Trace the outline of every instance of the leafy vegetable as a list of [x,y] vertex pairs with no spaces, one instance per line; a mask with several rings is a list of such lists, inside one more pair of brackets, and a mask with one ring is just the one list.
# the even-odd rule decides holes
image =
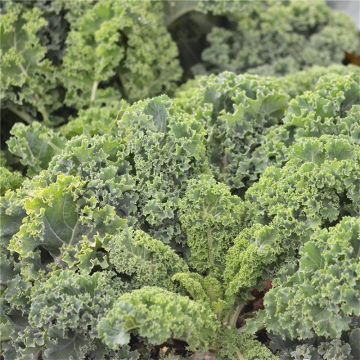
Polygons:
[[324,1],[278,1],[267,0],[259,2],[244,2],[237,6],[233,5],[227,6],[220,1],[211,9],[217,14],[225,14],[229,19],[231,25],[226,28],[218,26],[213,28],[207,37],[210,46],[205,49],[202,54],[205,70],[220,72],[226,70],[237,72],[251,72],[261,74],[287,74],[314,65],[328,65],[341,62],[344,50],[351,52],[359,50],[359,41],[354,25],[343,15],[333,13]]
[[217,183],[211,178],[203,177],[198,180],[193,180],[189,181],[187,190],[185,196],[182,200],[180,206],[181,215],[180,216],[181,225],[187,236],[187,244],[190,248],[190,253],[189,264],[200,273],[207,272],[210,274],[221,274],[224,268],[224,256],[231,245],[234,238],[242,227],[244,222],[244,209],[240,198],[236,196],[231,195],[229,189],[225,184]]
[[152,285],[170,289],[174,288],[171,278],[172,274],[188,270],[186,263],[169,247],[158,240],[153,239],[147,234],[140,230],[126,229],[117,236],[112,237],[104,248],[109,252],[109,262],[114,265],[116,272],[130,276],[132,279],[131,283],[134,288],[139,288]]
[[11,131],[12,136],[7,143],[10,152],[20,158],[20,163],[27,167],[27,176],[32,176],[47,168],[49,163],[53,156],[61,151],[65,144],[65,139],[57,133],[49,129],[37,122],[34,122],[30,125],[25,125],[21,123],[18,123],[14,125]]
[[28,10],[19,5],[8,6],[8,12],[1,15],[0,27],[1,47],[1,89],[1,102],[2,106],[7,107],[21,119],[27,123],[31,123],[38,112],[41,118],[47,125],[51,124],[53,120],[50,115],[60,107],[59,94],[57,88],[59,80],[51,61],[45,58],[46,48],[42,45],[38,36],[39,31],[46,25],[46,21],[41,17],[41,13],[39,9],[35,8]]
[[359,316],[359,267],[358,261],[360,242],[359,232],[360,226],[359,219],[355,218],[345,217],[338,225],[333,228],[316,231],[311,237],[301,248],[298,268],[295,273],[280,277],[274,284],[273,288],[267,294],[265,298],[266,325],[268,330],[289,338],[308,339],[315,335],[330,338],[339,338],[344,331],[349,330],[349,325],[351,321],[351,316]]
[[[63,73],[64,85],[67,90],[65,101],[69,105],[79,109],[94,104],[108,103],[122,96],[131,100],[135,100],[170,90],[174,87],[174,82],[178,80],[181,75],[181,71],[176,59],[177,53],[176,47],[162,22],[162,2],[153,3],[149,1],[133,2],[119,0],[117,1],[101,1],[85,12],[83,16],[74,24],[67,38],[67,47],[64,58],[64,66]],[[103,88],[103,84],[109,82],[115,85]],[[158,56],[159,51],[163,56]]]
[[183,340],[187,341],[191,349],[202,348],[206,348],[212,336],[214,336],[216,330],[215,317],[208,308],[204,305],[196,303],[181,295],[177,295],[157,287],[144,287],[144,288],[122,295],[104,319],[99,324],[99,332],[105,343],[114,348],[128,343],[130,339],[129,332],[134,330],[138,332],[140,336],[148,338],[149,342],[153,344],[160,344],[171,338]]
[[[360,358],[359,250],[360,246],[360,72],[357,67],[340,65],[345,51],[356,52],[359,42],[355,29],[345,16],[333,12],[321,1],[284,1],[278,2],[186,1],[66,0],[20,2],[7,0],[1,5],[1,95],[2,117],[0,167],[0,357],[6,360],[181,360],[274,360],[278,359],[353,360]],[[185,83],[194,71],[203,74]],[[249,74],[220,72],[226,69]]]

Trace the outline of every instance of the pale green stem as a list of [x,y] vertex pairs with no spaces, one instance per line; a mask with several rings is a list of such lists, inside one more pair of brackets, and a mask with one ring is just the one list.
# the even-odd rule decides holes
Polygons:
[[40,109],[39,110],[39,111],[43,119],[43,121],[46,125],[50,126],[51,124],[49,120],[49,118],[48,114],[44,108]]
[[92,88],[90,101],[93,102],[94,102],[96,98],[96,94],[98,87],[99,83],[98,81],[94,81]]
[[238,360],[246,360],[244,356],[239,352],[241,351],[236,351],[237,359]]
[[236,308],[232,315],[231,316],[229,320],[229,325],[232,327],[236,327],[236,324],[240,314],[243,309],[245,305],[246,304],[239,304]]
[[34,120],[29,114],[17,108],[13,105],[8,105],[7,108],[12,112],[22,119],[22,120],[28,124],[31,124]]
[[29,77],[27,71],[24,66],[20,63],[19,66],[21,70],[24,75],[24,76]]

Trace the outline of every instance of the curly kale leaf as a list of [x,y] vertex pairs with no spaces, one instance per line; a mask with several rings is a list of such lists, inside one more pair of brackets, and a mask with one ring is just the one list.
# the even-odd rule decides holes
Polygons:
[[324,136],[318,138],[305,138],[295,144],[291,149],[289,155],[290,159],[283,168],[269,167],[257,183],[250,187],[246,194],[246,198],[248,202],[249,216],[254,223],[250,228],[244,229],[234,241],[234,245],[229,250],[226,256],[226,265],[224,275],[226,286],[226,294],[230,299],[239,296],[245,298],[249,296],[249,291],[260,286],[264,280],[271,278],[274,271],[278,270],[285,261],[296,259],[298,250],[320,227],[327,228],[339,222],[345,216],[356,216],[359,212],[359,184],[358,180],[360,172],[359,163],[359,148],[346,137]]
[[9,242],[12,237],[19,229],[23,219],[26,215],[24,207],[24,202],[28,195],[28,190],[26,187],[30,180],[24,179],[22,187],[15,190],[6,191],[4,195],[0,197],[0,220],[1,224],[0,229],[0,238],[1,244],[5,249],[9,244]]
[[326,135],[319,138],[304,138],[299,140],[290,150],[289,160],[283,168],[269,167],[265,172],[258,183],[254,184],[248,191],[246,195],[247,200],[251,202],[254,209],[253,215],[257,217],[256,222],[265,223],[270,223],[282,232],[280,247],[283,252],[293,256],[297,248],[307,240],[314,230],[320,227],[327,227],[340,221],[343,216],[356,216],[359,212],[359,178],[360,170],[359,163],[360,149],[348,137],[339,137]]
[[[11,308],[4,308],[8,322],[3,329],[10,329],[14,325],[14,331],[10,339],[3,343],[6,358],[24,359],[40,357],[49,360],[56,358],[63,360],[84,360],[89,358],[102,359],[123,358],[127,354],[129,358],[138,359],[137,354],[126,347],[120,352],[115,352],[105,347],[98,338],[96,327],[98,320],[110,307],[115,297],[119,295],[119,290],[112,287],[112,276],[110,272],[97,273],[90,276],[85,274],[81,275],[72,271],[66,270],[51,273],[47,279],[38,280],[32,288],[28,298],[28,309],[21,320],[15,309],[14,296],[9,298],[11,287],[6,290],[6,296]],[[23,293],[24,289],[18,281],[18,293]]]
[[276,360],[280,358],[271,353],[271,351],[253,337],[253,336],[241,334],[235,329],[224,329],[218,340],[221,346],[215,359],[223,360],[234,359],[259,360]]
[[345,51],[352,52],[358,51],[359,41],[355,25],[346,15],[334,12],[326,5],[325,1],[297,1],[279,2],[268,0],[267,1],[238,3],[229,9],[220,2],[218,7],[214,6],[216,13],[227,16],[230,22],[227,28],[215,26],[209,34],[207,39],[210,45],[203,51],[202,56],[205,63],[201,65],[208,71],[218,73],[225,70],[236,72],[250,72],[269,75],[290,73],[314,65],[329,65],[335,63],[339,63],[343,60]]
[[136,183],[132,173],[131,165],[124,154],[124,140],[110,136],[95,136],[91,138],[84,136],[77,136],[68,141],[63,151],[54,157],[50,163],[47,171],[44,175],[50,183],[56,181],[57,176],[64,174],[80,177],[86,186],[86,196],[94,205],[103,206],[110,205],[114,207],[117,214],[121,217],[126,217],[130,225],[135,222],[134,216],[137,210],[138,195],[136,189]]
[[59,175],[56,182],[49,185],[43,182],[38,189],[34,187],[24,202],[25,216],[18,232],[11,238],[9,248],[20,256],[22,263],[22,271],[24,275],[37,278],[39,270],[44,270],[53,264],[59,265],[63,264],[64,257],[70,250],[75,251],[82,242],[91,240],[96,234],[112,233],[124,224],[116,215],[112,206],[96,207],[84,198],[84,183],[78,178],[66,175]]
[[[0,258],[0,305],[1,309],[0,316],[0,350],[3,356],[7,359],[14,360],[23,358],[19,355],[30,358],[37,358],[41,350],[41,341],[36,340],[40,337],[40,332],[36,331],[29,331],[28,326],[28,316],[32,283],[22,277],[20,273],[22,265],[17,256],[10,253],[7,247],[9,238],[16,230],[21,225],[17,222],[23,217],[19,214],[16,214],[19,204],[5,203],[10,199],[11,191],[8,191],[6,195],[6,201],[1,200],[1,240],[0,247],[1,251]],[[28,345],[25,350],[25,343]]]
[[64,85],[67,90],[65,102],[69,105],[81,109],[94,104],[108,104],[122,97],[132,101],[172,90],[176,81],[181,77],[181,70],[177,60],[177,49],[166,29],[162,17],[162,2],[154,3],[150,1],[130,2],[122,0],[102,1],[89,8],[73,25],[68,37],[63,69]]
[[269,291],[265,297],[266,326],[268,330],[285,337],[303,339],[311,338],[315,335],[331,338],[339,338],[343,332],[348,330],[351,320],[351,316],[360,316],[360,299],[359,266],[358,262],[360,243],[360,223],[358,218],[345,217],[338,225],[332,228],[317,231],[311,237],[300,249],[300,258],[298,268],[295,273],[280,277],[274,284],[274,288]]
[[128,107],[120,113],[111,133],[90,138],[86,136],[76,136],[67,142],[65,149],[53,158],[48,167],[47,175],[50,181],[55,181],[57,175],[62,173],[80,177],[86,183],[96,202],[103,206],[107,204],[113,206],[119,216],[127,218],[130,225],[135,225],[156,238],[165,242],[184,243],[184,237],[181,231],[178,216],[179,201],[186,189],[187,181],[207,170],[204,129],[202,125],[182,110],[167,96],[141,101]]
[[306,137],[316,137],[326,134],[332,134],[336,135],[341,134],[358,136],[359,129],[356,132],[356,125],[352,128],[348,121],[344,121],[348,112],[352,110],[353,105],[360,105],[360,74],[354,73],[347,75],[328,74],[320,78],[315,87],[314,91],[305,93],[297,97],[290,102],[284,120],[285,127],[290,130],[295,138]]
[[99,334],[102,340],[110,347],[115,349],[130,342],[130,333],[135,332],[146,339],[152,344],[159,345],[170,339],[175,339],[182,340],[188,343],[190,349],[194,350],[199,349],[206,349],[218,329],[215,316],[207,305],[202,303],[193,301],[188,298],[162,289],[157,287],[144,287],[129,293],[123,294],[115,303],[113,307],[99,323],[98,328]]
[[255,149],[262,143],[265,133],[273,126],[280,124],[285,111],[288,105],[288,97],[280,81],[274,78],[263,78],[252,75],[237,75],[227,72],[217,76],[202,77],[186,86],[179,92],[175,100],[179,106],[203,122],[207,132],[207,147],[208,159],[216,179],[229,185],[231,189],[238,191],[249,186],[256,181],[268,164],[255,156]]
[[55,154],[59,153],[65,145],[66,140],[62,136],[38,122],[34,122],[30,125],[25,125],[21,123],[16,123],[11,130],[12,137],[7,141],[8,148],[10,152],[20,159],[21,164],[26,167],[28,176],[33,176],[42,170],[47,168],[48,164]]
[[231,194],[229,188],[224,184],[216,182],[211,176],[203,176],[198,180],[190,180],[184,197],[180,203],[180,220],[182,228],[187,237],[187,244],[190,249],[189,265],[200,273],[208,273],[217,276],[221,274],[224,268],[224,258],[226,253],[232,244],[234,239],[237,235],[244,225],[245,212],[243,204],[240,198]]
[[110,106],[99,107],[95,106],[84,110],[80,110],[76,117],[72,119],[60,128],[59,132],[68,139],[70,139],[78,135],[84,134],[89,136],[110,134],[118,118],[121,118],[123,113],[128,105],[123,99],[120,103],[116,102]]
[[291,353],[291,359],[303,359],[307,358],[316,359],[323,360],[321,359],[328,360],[336,359],[339,360],[352,360],[351,349],[350,345],[341,341],[337,339],[327,342],[323,342],[317,347],[310,345],[298,345]]
[[97,336],[96,326],[99,318],[107,311],[115,298],[126,289],[126,285],[117,279],[114,274],[108,271],[91,275],[77,273],[69,270],[51,272],[48,277],[38,278],[34,285],[19,274],[23,263],[17,261],[4,250],[1,260],[1,305],[2,311],[0,316],[1,340],[1,350],[6,359],[23,359],[28,358],[37,359],[40,355],[43,359],[80,360],[94,355],[94,359],[138,359],[137,352],[130,351],[129,347],[124,347],[120,352],[111,350],[102,344]]
[[[57,65],[61,64],[64,51],[66,37],[67,37],[69,29],[69,22],[65,20],[64,12],[66,7],[62,0],[54,0],[50,2],[39,0],[29,0],[25,2],[20,0],[11,0],[8,2],[16,2],[29,9],[35,8],[40,9],[42,16],[46,21],[46,25],[40,30],[38,35],[40,39],[41,44],[47,48],[46,57],[50,59],[53,63]],[[85,4],[87,1],[75,0],[72,7],[77,8],[77,4],[81,3]]]
[[224,315],[224,311],[228,305],[223,301],[224,296],[223,292],[222,285],[215,277],[209,276],[204,277],[197,273],[191,272],[184,272],[182,273],[177,273],[171,278],[175,283],[179,283],[181,286],[180,291],[182,291],[189,296],[194,300],[203,302],[207,302],[211,308],[217,316],[220,321]]
[[[344,360],[352,360],[357,359],[356,346],[355,347],[346,335],[343,339],[326,340],[323,338],[314,338],[303,341],[289,340],[283,340],[280,336],[271,334],[269,346],[272,351],[282,360],[303,360],[307,359],[318,360],[331,360],[335,359]],[[356,331],[356,328],[349,333]]]
[[16,171],[13,171],[6,166],[6,161],[0,153],[0,174],[1,172],[0,181],[0,196],[3,196],[7,190],[14,190],[20,187],[23,181],[23,178],[20,172]]
[[46,48],[41,45],[38,33],[47,23],[41,15],[41,11],[37,8],[27,10],[18,4],[7,7],[6,13],[2,14],[0,23],[1,51],[1,68],[2,68],[0,80],[2,90],[1,95],[1,102],[3,107],[7,108],[25,122],[30,123],[37,118],[43,120],[46,125],[54,124],[57,120],[51,114],[60,107],[59,95],[57,87],[59,81],[54,67],[50,61],[45,58]]
[[174,286],[171,279],[172,275],[178,272],[187,272],[188,268],[184,260],[177,255],[169,246],[164,244],[160,241],[153,238],[141,230],[135,230],[131,228],[125,228],[124,230],[113,236],[104,244],[104,249],[108,251],[109,257],[109,261],[116,271],[121,274],[125,274],[131,277],[131,283],[134,288],[140,288],[144,286],[158,286],[172,290]]
[[238,295],[244,299],[250,296],[247,290],[252,290],[257,286],[261,285],[261,280],[265,280],[271,276],[271,272],[273,265],[277,260],[282,251],[281,246],[281,240],[282,234],[273,226],[256,224],[251,227],[243,230],[234,240],[234,244],[229,250],[226,255],[226,265],[224,273],[224,278],[226,289],[226,295],[229,299],[233,299]]
[[178,217],[180,199],[185,192],[188,180],[208,171],[206,160],[205,131],[201,123],[188,114],[182,111],[174,102],[165,96],[155,98],[138,102],[127,109],[122,117],[118,122],[117,138],[125,143],[124,151],[128,160],[132,165],[132,172],[136,181],[136,189],[139,195],[137,217],[141,228],[156,238],[166,242],[184,243],[184,236],[181,230]]
[[307,69],[288,74],[280,79],[284,85],[284,87],[291,98],[302,94],[306,91],[314,91],[316,86],[319,80],[325,75],[333,76],[329,74],[345,76],[348,75],[353,76],[357,74],[358,77],[360,73],[359,67],[350,64],[346,66],[338,64],[328,66],[313,66]]
[[39,281],[32,290],[31,295],[31,305],[29,315],[29,322],[32,327],[40,329],[49,334],[50,342],[52,336],[57,337],[70,338],[73,333],[88,335],[93,338],[96,338],[97,334],[96,328],[97,322],[110,307],[115,298],[116,292],[110,285],[111,281],[111,274],[107,272],[100,273],[96,273],[92,275],[81,275],[69,270],[65,270],[52,273],[45,282]]
[[[334,67],[334,70],[322,75],[310,91],[306,91],[300,94],[290,101],[283,120],[283,125],[274,127],[265,135],[262,143],[255,151],[255,155],[259,160],[269,165],[272,163],[278,165],[284,164],[288,158],[289,152],[287,148],[297,140],[304,137],[319,137],[326,134],[335,135],[345,135],[350,137],[355,143],[359,144],[360,125],[358,116],[360,101],[360,72],[352,69],[347,72],[338,73]],[[290,84],[295,78],[298,82],[298,76],[288,76],[284,84]],[[315,75],[317,71],[313,71]]]

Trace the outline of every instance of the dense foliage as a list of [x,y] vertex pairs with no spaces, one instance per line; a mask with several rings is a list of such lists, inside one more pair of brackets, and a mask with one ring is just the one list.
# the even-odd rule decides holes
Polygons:
[[217,72],[228,70],[237,72],[244,71],[261,74],[285,74],[314,65],[328,65],[342,60],[341,51],[354,52],[359,50],[360,43],[357,35],[354,31],[354,26],[347,17],[339,14],[335,15],[325,3],[320,1],[313,1],[311,7],[307,1],[285,1],[268,0],[264,1],[245,2],[241,7],[232,2],[218,5],[214,9],[216,14],[228,14],[230,25],[226,27],[220,26],[215,26],[207,36],[209,46],[202,52],[203,66],[208,70]]
[[76,116],[80,110],[112,104],[116,107],[121,98],[131,102],[164,93],[172,94],[179,83],[193,74],[214,72],[218,73],[225,70],[266,74],[285,74],[314,65],[328,65],[343,62],[345,52],[360,53],[360,41],[354,25],[345,15],[333,12],[322,0],[310,1],[284,0],[242,1],[208,1],[202,0],[184,1],[76,0],[71,2],[64,0],[5,0],[2,4],[0,27],[1,45],[1,107],[5,109],[2,132],[6,137],[13,124],[18,121],[29,123],[35,120],[42,121],[48,126],[54,126]]
[[[0,156],[0,355],[6,360],[178,360],[182,359],[205,360],[354,360],[359,358],[360,314],[360,68],[340,65],[345,51],[357,52],[360,38],[347,18],[333,12],[321,1],[307,2],[146,1],[110,0],[69,2],[64,0],[20,2],[10,0],[3,3],[0,25],[1,45],[1,92],[3,147]],[[196,49],[203,60],[184,62],[184,44]],[[181,84],[194,71],[202,75]],[[200,37],[191,42],[194,31]]]

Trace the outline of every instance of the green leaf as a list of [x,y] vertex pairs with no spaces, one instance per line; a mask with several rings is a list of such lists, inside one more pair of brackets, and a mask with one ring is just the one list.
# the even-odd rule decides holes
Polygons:
[[294,154],[303,161],[306,161],[319,164],[323,162],[325,158],[324,150],[320,143],[316,141],[311,141],[311,139],[304,142],[297,144],[295,144],[293,148],[294,150]]
[[174,286],[171,280],[171,276],[177,272],[188,271],[187,264],[167,245],[158,240],[154,239],[143,231],[130,228],[125,228],[124,230],[113,236],[104,244],[104,248],[109,252],[109,261],[118,273],[130,276],[132,284],[135,288],[140,288],[144,286],[159,286],[172,290]]
[[64,255],[73,252],[77,252],[78,247],[90,240],[97,234],[112,233],[120,228],[125,224],[117,216],[113,208],[109,206],[99,208],[95,207],[83,197],[86,184],[77,177],[62,174],[58,176],[55,182],[43,188],[34,188],[30,196],[25,200],[24,205],[26,215],[18,232],[12,237],[9,247],[12,251],[18,253],[23,261],[36,267],[32,270],[39,270],[39,266],[47,266],[48,260],[40,261],[40,251],[45,250],[56,263],[61,262]]
[[41,171],[41,170],[46,169],[53,156],[61,152],[65,145],[65,139],[59,134],[37,122],[35,122],[30,125],[25,125],[21,123],[16,123],[11,130],[12,137],[7,141],[9,151],[20,159],[21,164],[26,167],[28,176],[33,176]]
[[204,304],[190,300],[186,297],[155,287],[144,287],[144,288],[122,295],[107,314],[105,318],[101,320],[98,326],[99,335],[104,342],[111,348],[115,349],[122,345],[130,340],[130,333],[135,331],[141,336],[147,338],[150,343],[155,345],[159,345],[171,338],[186,341],[191,349],[206,349],[216,332],[218,325],[215,320],[215,316],[208,307]]
[[180,219],[183,229],[187,236],[187,243],[190,248],[190,265],[200,272],[207,272],[210,274],[219,275],[225,266],[224,261],[225,254],[232,244],[235,237],[244,225],[244,209],[242,201],[239,197],[231,195],[230,190],[225,184],[218,183],[211,177],[207,176],[203,176],[198,180],[192,180],[188,183],[188,187],[185,196],[181,201],[180,206]]
[[167,130],[167,125],[168,113],[167,109],[161,101],[159,97],[158,99],[151,100],[145,108],[144,111],[145,114],[152,116],[154,124],[159,132],[166,132]]
[[358,264],[354,255],[351,241],[354,234],[358,235],[360,220],[355,217],[345,217],[335,226],[327,229],[320,229],[313,234],[308,242],[301,248],[298,269],[294,272],[280,276],[273,281],[274,287],[267,292],[264,299],[265,307],[265,325],[268,330],[283,337],[291,339],[310,339],[316,336],[332,339],[339,338],[349,330],[351,325],[351,319],[359,315],[359,297]]
[[322,259],[320,250],[316,245],[315,243],[309,242],[303,246],[302,251],[301,265],[303,268],[307,268],[317,270],[321,268],[323,264],[323,259]]
[[60,107],[58,84],[58,73],[48,59],[45,59],[46,49],[41,43],[39,33],[46,25],[46,20],[41,16],[41,12],[36,6],[28,10],[23,6],[19,4],[6,4],[7,11],[1,15],[0,26],[1,48],[2,55],[1,60],[1,66],[2,70],[0,80],[2,90],[1,95],[1,100],[2,106],[8,109],[23,121],[29,124],[37,117],[33,114],[39,114],[38,118],[44,121],[47,125],[51,125],[57,122],[56,117],[50,115]]
[[55,358],[61,360],[73,360],[84,359],[86,352],[84,352],[84,348],[88,345],[88,339],[79,336],[75,336],[68,339],[57,339],[55,344],[49,344],[46,349],[43,353],[43,358],[46,360],[51,360]]

